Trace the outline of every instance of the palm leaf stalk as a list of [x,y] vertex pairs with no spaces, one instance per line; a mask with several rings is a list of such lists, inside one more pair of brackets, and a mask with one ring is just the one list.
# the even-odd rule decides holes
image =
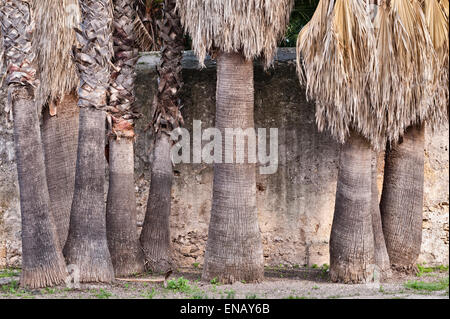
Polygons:
[[80,112],[79,125],[79,135],[74,194],[71,211],[68,239],[64,248],[64,253],[67,263],[78,267],[81,282],[111,282],[114,278],[114,271],[107,243],[104,195],[105,173],[105,129],[107,105],[107,92],[110,81],[110,65],[113,52],[112,43],[112,9],[110,0],[80,0],[82,22],[81,29],[76,29],[79,45],[74,51],[75,57],[80,78],[80,83],[78,91]]
[[151,181],[146,213],[140,239],[144,251],[147,268],[154,272],[164,273],[172,269],[169,220],[171,209],[171,191],[173,180],[173,171],[170,151],[172,144],[170,137],[171,131],[183,125],[183,120],[180,110],[180,91],[183,85],[181,60],[183,56],[184,42],[183,31],[179,16],[175,10],[176,0],[165,0],[163,6],[163,17],[158,23],[158,36],[162,39],[161,62],[157,70],[159,78],[157,92],[154,101],[154,110],[152,126],[155,138],[154,146],[151,157]]
[[6,82],[8,89],[8,102],[12,107],[14,122],[14,138],[20,194],[20,202],[22,225],[22,269],[20,281],[21,286],[31,288],[37,288],[61,284],[65,280],[67,273],[51,209],[46,177],[43,151],[40,132],[38,111],[35,101],[36,87],[38,83],[36,76],[35,54],[32,48],[32,38],[35,28],[35,23],[32,9],[34,1],[10,0],[1,0],[0,5],[0,12],[1,30],[7,66],[7,75]]
[[[253,58],[262,57],[266,67],[270,66],[276,53],[277,43],[284,36],[294,2],[290,0],[209,0],[205,1],[187,0],[177,0],[177,6],[185,29],[192,39],[192,45],[202,65],[207,52],[217,58],[216,125],[224,137],[225,128],[246,130],[254,128],[254,101]],[[244,154],[244,163],[227,163],[222,159],[221,163],[214,163],[214,175],[212,209],[202,277],[206,282],[214,278],[224,283],[232,283],[236,281],[256,282],[262,280],[264,275],[263,251],[256,207],[256,176],[255,165],[248,160],[248,154]],[[230,141],[227,146],[225,142],[223,147],[234,147]]]
[[109,146],[109,183],[106,212],[106,221],[108,245],[116,277],[121,277],[144,272],[143,254],[139,243],[137,229],[137,214],[134,188],[134,124],[139,115],[135,109],[135,93],[134,88],[136,76],[135,67],[138,57],[138,49],[135,42],[135,34],[133,30],[133,22],[136,16],[135,1],[131,0],[113,0],[114,16],[113,29],[114,55],[113,59],[114,69],[111,74],[111,84],[109,90],[108,123],[110,123]]
[[74,28],[79,26],[80,18],[80,12],[77,0],[49,0],[47,1],[35,1],[35,10],[36,30],[33,39],[33,49],[36,53],[39,83],[36,95],[36,102],[39,109],[43,108],[42,139],[45,155],[46,172],[51,208],[56,225],[61,246],[64,247],[68,232],[71,206],[75,184],[75,171],[78,141],[79,111],[76,92],[79,80],[75,64],[72,57],[72,47],[77,44]]

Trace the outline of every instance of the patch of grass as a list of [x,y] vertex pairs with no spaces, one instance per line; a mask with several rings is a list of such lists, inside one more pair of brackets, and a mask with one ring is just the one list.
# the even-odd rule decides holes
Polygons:
[[219,284],[219,282],[217,277],[213,277],[215,278],[211,279],[210,283],[213,285],[215,285]]
[[197,291],[196,291],[191,295],[191,299],[208,299],[208,295],[204,292],[200,290]]
[[312,289],[317,290],[320,288],[316,285],[312,287]]
[[315,269],[319,268],[317,264],[314,264],[310,267],[314,269]]
[[300,267],[300,265],[298,264],[296,264],[292,267],[295,269],[299,269]]
[[112,296],[112,295],[113,294],[103,289],[99,289],[94,295],[96,298],[101,299],[110,299],[108,298]]
[[385,293],[385,291],[383,287],[383,286],[380,285],[379,290],[380,293]]
[[147,291],[141,295],[147,299],[153,299],[156,294],[157,291],[153,288],[152,287],[151,291]]
[[187,293],[191,292],[192,288],[190,287],[189,282],[188,280],[182,277],[179,277],[181,278],[169,280],[167,283],[167,289],[172,290],[176,292],[180,292]]
[[199,268],[200,263],[196,262],[194,263],[193,264],[194,269],[195,268]]
[[424,275],[425,274],[429,274],[435,272],[440,272],[440,273],[449,271],[449,266],[441,265],[437,266],[427,267],[425,265],[417,264],[418,271],[416,275],[418,277],[420,277]]
[[449,277],[447,277],[437,282],[433,282],[413,281],[408,281],[404,286],[409,289],[412,289],[422,291],[438,291],[445,290],[449,288]]
[[19,285],[18,281],[14,280],[12,280],[9,284],[1,286],[1,291],[6,294],[16,294],[19,289]]
[[231,290],[225,291],[226,295],[226,299],[235,299],[236,292],[234,290],[230,289]]
[[46,294],[55,294],[57,292],[56,289],[48,287],[47,287],[43,289],[41,289],[41,293]]
[[8,268],[0,270],[0,278],[8,278],[18,276],[20,275],[20,271],[19,269]]
[[257,295],[255,294],[251,294],[253,295],[246,295],[246,299],[258,299]]
[[302,296],[298,297],[300,296],[296,296],[290,295],[287,297],[283,299],[309,299],[306,297]]
[[339,299],[343,297],[340,295],[331,295],[333,296],[329,296],[326,298],[331,299]]

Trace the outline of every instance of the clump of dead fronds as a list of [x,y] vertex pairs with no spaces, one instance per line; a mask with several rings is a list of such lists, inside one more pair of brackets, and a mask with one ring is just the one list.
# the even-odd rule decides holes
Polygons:
[[192,39],[192,45],[202,64],[207,53],[215,49],[227,52],[242,52],[248,60],[263,55],[267,66],[271,64],[276,52],[278,40],[285,34],[294,2],[293,0],[206,0],[202,1],[194,0],[177,0],[177,9],[180,15],[183,26]]
[[76,89],[79,81],[74,62],[71,54],[72,48],[76,43],[76,38],[74,28],[79,26],[80,20],[80,12],[77,0],[48,0],[44,1],[34,1],[34,7],[36,26],[36,30],[33,39],[33,49],[36,54],[36,60],[38,67],[38,75],[40,82],[36,97],[37,105],[40,107],[48,102],[53,116],[57,110],[54,107],[56,102],[61,100],[65,95]]
[[369,89],[373,84],[373,69],[375,69],[375,61],[373,53],[375,49],[375,37],[373,25],[364,2],[357,0],[321,0],[314,16],[310,22],[300,34],[297,42],[298,56],[297,62],[300,80],[302,84],[306,84],[307,97],[316,101],[316,120],[319,130],[328,129],[338,141],[344,142],[351,128],[356,130],[369,139],[375,146],[379,144],[379,138],[374,132],[373,112]]

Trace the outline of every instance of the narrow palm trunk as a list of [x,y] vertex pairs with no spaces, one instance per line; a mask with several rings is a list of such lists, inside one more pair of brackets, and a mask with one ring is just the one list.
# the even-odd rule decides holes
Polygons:
[[170,231],[169,220],[171,209],[171,193],[173,178],[172,162],[170,156],[171,143],[168,135],[162,132],[157,138],[154,146],[151,171],[151,181],[149,197],[144,223],[140,239],[146,258],[147,267],[154,272],[165,272],[171,269],[170,242]]
[[34,29],[34,24],[31,6],[28,1],[14,0],[6,0],[0,2],[0,24],[4,51],[8,67],[6,81],[8,88],[9,102],[13,111],[14,125],[14,139],[20,196],[20,202],[22,226],[22,269],[20,283],[22,287],[37,288],[60,284],[66,279],[67,273],[53,218],[50,207],[41,136],[38,114],[34,99],[36,83],[35,74],[36,70],[33,64],[34,54],[31,48],[31,42]]
[[[236,281],[256,282],[262,280],[264,275],[262,245],[256,206],[256,178],[255,165],[247,162],[248,154],[246,154],[244,164],[230,163],[214,164],[213,200],[203,273],[203,280],[210,280],[217,277],[220,282],[227,283],[232,283]],[[217,82],[216,127],[221,130],[223,137],[225,137],[225,128],[254,128],[254,101],[253,62],[246,60],[240,53],[220,53],[217,59]]]
[[10,91],[14,120],[14,135],[20,195],[20,201],[22,221],[22,269],[20,282],[21,286],[35,288],[57,285],[63,282],[67,276],[64,260],[59,243],[55,225],[50,211],[49,198],[46,179],[44,159],[37,111],[35,106],[31,87],[10,87]]
[[383,229],[390,261],[394,268],[406,270],[414,269],[418,257],[420,253],[422,237],[424,169],[424,125],[409,127],[401,140],[398,144],[387,150],[385,161],[384,182],[380,208],[382,217]]
[[380,209],[379,198],[379,193],[377,183],[377,177],[378,173],[377,168],[378,157],[376,152],[374,152],[372,158],[372,188],[371,186],[372,194],[372,220],[374,239],[374,252],[375,264],[378,268],[379,275],[379,279],[384,279],[389,277],[391,273],[390,268],[390,264],[389,257],[387,251],[384,237],[383,233]]
[[108,282],[114,280],[114,273],[106,238],[104,188],[105,178],[105,157],[104,153],[105,143],[105,112],[91,108],[80,108],[80,124],[74,195],[71,210],[69,234],[64,250],[64,254],[68,265],[76,265],[80,273],[80,282]]
[[44,111],[42,130],[42,138],[44,149],[47,181],[50,199],[50,203],[58,235],[60,246],[64,247],[67,237],[69,228],[70,212],[73,196],[75,180],[75,172],[78,141],[79,117],[79,109],[77,105],[77,97],[73,94],[67,94],[58,106],[58,112],[56,116],[51,116],[48,110]]
[[341,149],[335,207],[330,240],[330,272],[331,280],[349,283],[357,283],[370,281],[373,277],[374,251],[374,238],[372,224],[372,190],[371,157],[372,153],[369,143],[357,133],[351,132],[346,142]]
[[161,63],[158,69],[159,78],[157,95],[155,97],[155,111],[152,124],[155,135],[155,144],[152,154],[151,182],[145,219],[140,239],[146,259],[147,268],[155,272],[165,272],[172,268],[170,245],[170,232],[169,219],[171,208],[171,190],[173,179],[172,164],[170,154],[171,142],[169,138],[170,132],[183,124],[183,120],[180,111],[180,102],[179,93],[183,83],[181,72],[182,68],[181,64],[184,46],[183,31],[179,17],[175,9],[176,0],[164,0],[163,19],[158,22],[158,31],[163,43],[161,50]]
[[106,222],[108,245],[114,269],[115,275],[120,277],[144,272],[143,254],[138,239],[137,227],[136,206],[134,178],[134,151],[133,140],[125,138],[119,139],[112,137],[109,142],[109,186],[107,202],[106,218]]

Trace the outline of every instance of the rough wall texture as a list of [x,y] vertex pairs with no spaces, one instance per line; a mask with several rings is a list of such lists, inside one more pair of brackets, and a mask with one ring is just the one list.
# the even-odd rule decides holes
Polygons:
[[[279,128],[279,171],[272,175],[259,175],[257,180],[259,221],[263,237],[266,264],[271,265],[287,264],[294,265],[329,263],[328,240],[331,228],[337,173],[339,147],[328,134],[318,133],[315,123],[313,105],[306,102],[304,92],[299,86],[295,73],[294,52],[290,50],[279,51],[278,60],[274,68],[265,72],[260,64],[256,62],[255,75],[255,125],[261,128]],[[180,164],[173,168],[176,176],[172,196],[171,231],[173,254],[179,266],[190,266],[194,263],[202,264],[211,207],[213,173],[212,166],[204,164]],[[425,178],[424,230],[421,261],[434,264],[448,264],[449,257],[448,234],[449,190],[448,185],[449,179],[448,128],[434,134],[427,132]],[[6,105],[0,105],[0,266],[20,266],[20,215],[12,139],[11,122],[4,110]],[[148,193],[149,179],[149,153],[151,146],[151,134],[146,129],[150,120],[151,108],[156,82],[155,66],[158,61],[158,54],[145,54],[138,64],[138,79],[137,96],[143,117],[137,125],[138,136],[136,144],[136,192],[139,214],[139,220],[143,220]],[[183,90],[183,112],[187,129],[192,130],[192,120],[202,120],[203,128],[214,127],[216,70],[214,62],[207,60],[207,68],[200,70],[191,52],[185,55],[183,75],[186,84]],[[383,168],[380,164],[379,182],[381,186]]]

